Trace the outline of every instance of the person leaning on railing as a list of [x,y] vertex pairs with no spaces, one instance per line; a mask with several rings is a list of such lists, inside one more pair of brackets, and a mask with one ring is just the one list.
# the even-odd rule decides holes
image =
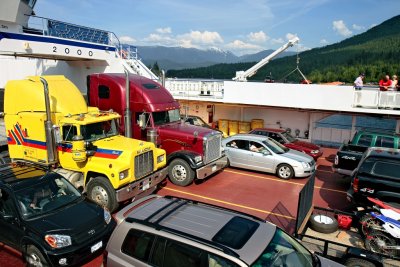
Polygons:
[[379,82],[379,85],[380,91],[388,91],[391,86],[392,82],[389,75],[385,75]]
[[397,75],[393,75],[392,77],[391,90],[394,91],[398,91],[399,89],[398,79]]

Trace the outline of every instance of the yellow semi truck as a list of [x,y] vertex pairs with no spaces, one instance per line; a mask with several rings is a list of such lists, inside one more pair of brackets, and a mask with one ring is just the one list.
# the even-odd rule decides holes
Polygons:
[[155,190],[158,184],[164,180],[167,174],[165,150],[156,148],[154,144],[126,137],[119,134],[117,129],[120,117],[117,113],[110,111],[105,112],[93,107],[88,107],[84,98],[77,87],[64,76],[33,76],[26,79],[9,81],[5,86],[4,103],[4,118],[7,135],[10,158],[14,161],[25,161],[46,166],[61,174],[72,182],[76,187],[86,191],[88,197],[113,212],[118,207],[118,203],[149,194]]

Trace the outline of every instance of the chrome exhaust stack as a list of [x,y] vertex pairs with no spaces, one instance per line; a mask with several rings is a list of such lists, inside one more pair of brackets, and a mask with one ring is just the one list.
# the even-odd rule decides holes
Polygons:
[[42,77],[40,77],[40,81],[41,81],[44,87],[45,106],[46,110],[45,132],[46,138],[46,147],[48,158],[48,164],[54,164],[58,162],[57,152],[55,140],[53,132],[53,126],[51,118],[50,101],[50,99],[48,85],[47,81]]

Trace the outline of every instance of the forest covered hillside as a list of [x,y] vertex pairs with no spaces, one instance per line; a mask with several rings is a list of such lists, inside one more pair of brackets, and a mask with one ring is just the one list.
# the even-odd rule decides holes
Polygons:
[[[377,82],[384,73],[400,75],[400,15],[392,18],[376,26],[361,34],[352,37],[335,44],[309,50],[298,54],[299,62],[298,67],[307,78],[315,83],[323,82],[340,81],[348,83],[352,83],[361,71],[366,74],[365,82]],[[201,78],[230,79],[236,76],[236,71],[242,70],[246,70],[257,62],[247,62],[249,63],[219,64],[207,67],[178,70],[169,70],[166,77],[191,78]],[[302,79],[298,71],[294,71],[297,66],[297,56],[295,55],[273,60],[262,68],[253,76],[247,80],[263,80],[268,76],[272,75],[275,81],[288,81],[297,82]]]

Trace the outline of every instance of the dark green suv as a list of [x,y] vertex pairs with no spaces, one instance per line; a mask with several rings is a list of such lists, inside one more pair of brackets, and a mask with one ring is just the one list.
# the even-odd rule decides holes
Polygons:
[[0,242],[22,252],[29,266],[80,266],[101,254],[104,249],[109,238],[116,225],[109,212],[96,204],[86,199],[74,186],[58,173],[50,172],[31,166],[17,166],[1,165],[0,173]]

